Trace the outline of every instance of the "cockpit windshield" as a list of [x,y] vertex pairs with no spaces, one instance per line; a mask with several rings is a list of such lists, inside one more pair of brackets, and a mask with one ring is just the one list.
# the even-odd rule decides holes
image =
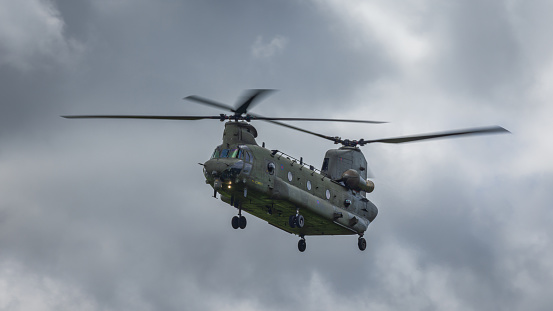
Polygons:
[[244,146],[240,146],[239,148],[227,149],[215,149],[215,150],[212,155],[212,158],[232,158],[243,159],[247,162],[251,162],[253,161],[253,157],[250,152],[248,147]]
[[239,155],[241,155],[240,149],[232,149],[229,153],[229,158],[239,158]]

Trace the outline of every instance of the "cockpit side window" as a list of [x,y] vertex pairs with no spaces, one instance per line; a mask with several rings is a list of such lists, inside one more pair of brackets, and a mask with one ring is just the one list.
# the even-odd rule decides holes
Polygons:
[[229,154],[229,149],[225,149],[221,151],[221,153],[220,157],[223,158],[227,158]]
[[215,149],[213,153],[211,158],[218,158],[220,154],[219,149]]
[[248,151],[244,152],[246,153],[245,158],[246,162],[250,163],[253,162],[253,158],[252,154]]
[[244,145],[240,145],[239,148],[238,155],[237,157],[241,159],[244,159],[244,162],[251,163],[253,162],[253,156],[250,149],[246,146]]

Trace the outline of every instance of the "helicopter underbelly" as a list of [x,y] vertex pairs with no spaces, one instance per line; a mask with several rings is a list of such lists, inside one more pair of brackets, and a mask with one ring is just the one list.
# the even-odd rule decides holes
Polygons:
[[[299,235],[350,235],[362,233],[366,230],[370,222],[366,219],[353,214],[341,208],[334,206],[326,200],[320,198],[289,184],[277,177],[274,182],[274,189],[267,190],[251,185],[234,185],[232,192],[227,189],[220,189],[221,199],[225,202],[234,206],[239,206],[242,210],[266,221],[274,226],[287,232]],[[289,217],[296,214],[298,209],[305,218],[305,226],[301,228],[292,228],[289,224]]]

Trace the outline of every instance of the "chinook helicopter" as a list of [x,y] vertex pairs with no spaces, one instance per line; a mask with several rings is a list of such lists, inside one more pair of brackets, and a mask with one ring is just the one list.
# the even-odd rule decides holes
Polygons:
[[[298,250],[303,253],[306,249],[306,235],[358,235],[358,248],[362,251],[366,249],[366,241],[363,236],[370,223],[374,221],[378,213],[377,207],[366,196],[375,189],[374,183],[368,179],[368,170],[367,162],[359,147],[372,143],[388,143],[395,144],[439,138],[483,134],[508,133],[509,131],[499,126],[486,127],[373,140],[352,140],[329,136],[296,127],[280,121],[350,122],[376,124],[387,122],[360,120],[308,118],[265,117],[247,112],[251,107],[272,90],[258,89],[249,91],[239,103],[234,107],[195,95],[189,96],[183,99],[229,111],[230,115],[222,114],[215,116],[162,116],[140,115],[74,115],[61,117],[72,119],[90,118],[117,119],[201,120],[208,119],[226,121],[221,144],[216,147],[210,159],[201,164],[207,184],[213,188],[213,198],[219,194],[221,200],[237,209],[237,215],[231,219],[231,224],[234,229],[246,229],[247,221],[243,212],[253,215],[282,230],[299,236]],[[331,141],[342,146],[327,151],[320,169],[303,162],[303,158],[297,159],[278,150],[266,150],[264,142],[261,147],[256,143],[257,130],[249,123],[255,120],[262,120]]]

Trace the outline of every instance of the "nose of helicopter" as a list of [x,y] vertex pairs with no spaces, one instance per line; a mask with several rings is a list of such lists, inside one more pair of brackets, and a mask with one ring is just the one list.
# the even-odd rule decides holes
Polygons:
[[244,166],[244,161],[237,159],[228,159],[220,158],[218,159],[211,159],[204,163],[204,173],[207,180],[210,181],[215,179],[219,179],[224,182],[225,181],[232,181],[239,175],[242,170]]
[[213,176],[219,176],[221,172],[225,170],[229,167],[230,167],[231,163],[227,163],[230,161],[225,161],[222,159],[211,159],[206,162],[203,164],[205,170],[208,175]]

